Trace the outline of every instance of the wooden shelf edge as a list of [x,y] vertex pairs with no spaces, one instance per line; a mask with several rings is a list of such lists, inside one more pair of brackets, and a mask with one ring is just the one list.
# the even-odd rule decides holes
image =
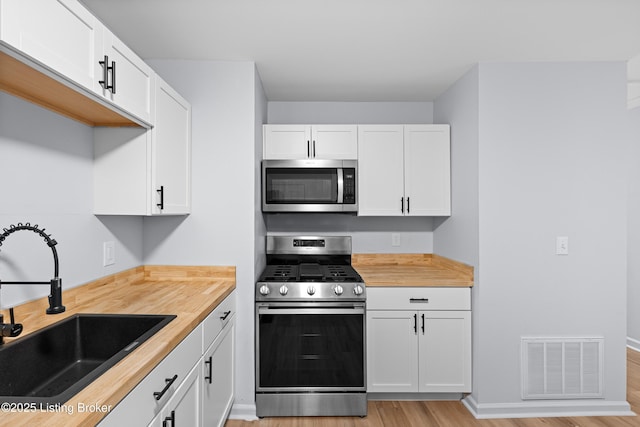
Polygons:
[[43,68],[25,58],[17,59],[21,55],[10,50],[0,43],[0,90],[40,106],[61,115],[90,126],[121,127],[143,127],[142,125],[93,99],[78,90],[76,90],[57,79],[36,68]]

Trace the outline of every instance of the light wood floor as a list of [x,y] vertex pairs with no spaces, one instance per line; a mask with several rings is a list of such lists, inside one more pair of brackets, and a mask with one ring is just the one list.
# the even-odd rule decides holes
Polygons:
[[[640,416],[630,417],[579,417],[500,419],[476,420],[459,401],[423,401],[419,402],[407,401],[370,401],[368,405],[368,416],[363,418],[355,417],[302,417],[265,418],[257,421],[227,420],[225,427],[383,427],[402,427],[413,426],[436,427],[596,427],[640,427]],[[635,413],[640,414],[640,353],[627,349],[627,399]]]

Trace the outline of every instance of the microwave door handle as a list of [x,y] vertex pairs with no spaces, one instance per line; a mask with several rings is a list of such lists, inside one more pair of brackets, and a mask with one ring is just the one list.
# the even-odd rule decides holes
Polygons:
[[341,205],[344,201],[344,184],[343,169],[341,168],[337,168],[337,186],[338,184],[337,203]]

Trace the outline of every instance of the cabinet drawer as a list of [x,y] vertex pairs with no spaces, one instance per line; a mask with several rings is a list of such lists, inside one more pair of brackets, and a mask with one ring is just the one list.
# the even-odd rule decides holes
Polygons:
[[226,325],[235,313],[236,309],[236,292],[234,291],[226,297],[207,317],[203,322],[204,331],[203,335],[204,339],[203,344],[203,349],[205,350],[210,346],[221,331]]
[[466,288],[411,287],[367,287],[367,310],[471,310],[471,288]]
[[[160,411],[172,396],[202,355],[202,333],[203,329],[200,324],[140,382],[113,410],[99,425],[100,427],[111,426],[121,427],[126,425],[139,426],[147,425]],[[153,392],[161,392],[167,385],[166,379],[170,379],[177,375],[175,380],[160,399],[156,400]]]

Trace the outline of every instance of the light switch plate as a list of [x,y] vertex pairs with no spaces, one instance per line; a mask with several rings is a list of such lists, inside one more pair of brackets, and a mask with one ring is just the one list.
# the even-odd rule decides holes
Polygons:
[[112,241],[107,241],[103,243],[103,266],[107,266],[115,264],[115,243]]
[[556,239],[556,254],[559,255],[568,255],[569,253],[568,240],[568,236],[557,236]]

